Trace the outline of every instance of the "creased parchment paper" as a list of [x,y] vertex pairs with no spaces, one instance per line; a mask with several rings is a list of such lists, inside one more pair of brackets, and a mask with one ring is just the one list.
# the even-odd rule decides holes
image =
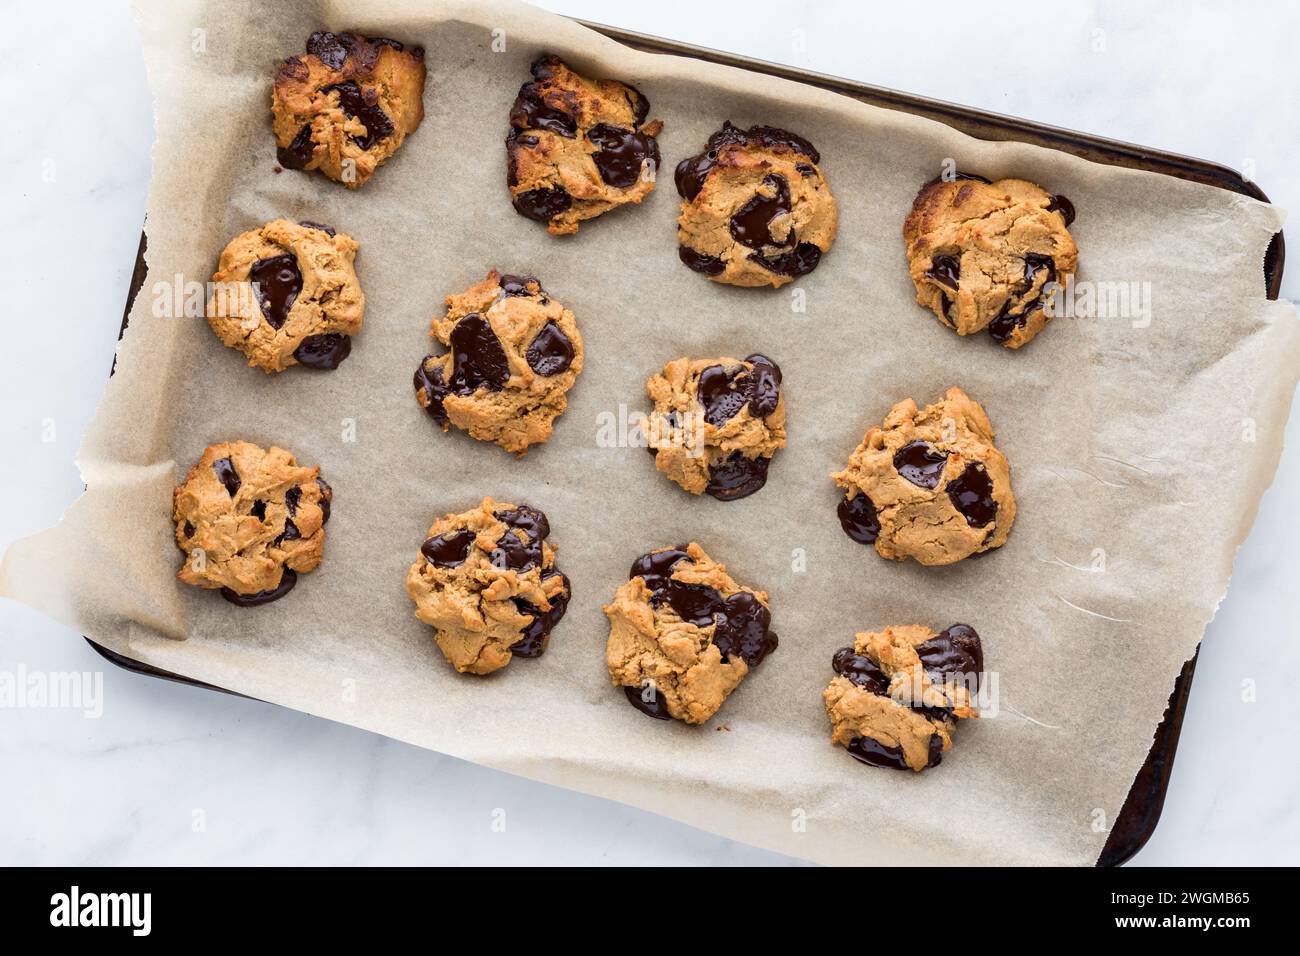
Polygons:
[[[1095,164],[1027,145],[976,142],[945,127],[789,82],[685,59],[636,53],[564,19],[516,4],[439,4],[426,1],[265,3],[155,2],[138,8],[157,116],[146,284],[79,459],[87,490],[56,528],[13,545],[3,563],[2,589],[135,660],[507,771],[634,804],[738,839],[827,863],[1093,863],[1147,750],[1174,680],[1225,592],[1232,560],[1274,471],[1300,358],[1293,306],[1265,301],[1260,263],[1282,212],[1222,190]],[[951,334],[914,303],[899,233],[914,193],[951,156],[962,170],[1033,179],[1076,204],[1081,282],[1150,282],[1151,320],[1062,318],[1019,354]],[[829,472],[841,466],[864,432],[903,397],[929,402],[955,383],[985,405],[1009,461],[1020,512],[1002,551],[944,569],[888,562],[841,534]],[[601,610],[640,552],[696,538],[741,581],[768,590],[781,645],[703,728],[649,721],[610,686],[602,656],[608,628]],[[520,461],[460,433],[442,434],[416,405],[410,380],[445,295],[465,289],[492,268],[534,275],[579,318],[588,360],[552,440]],[[718,287],[677,262],[671,169],[725,120],[785,126],[814,141],[840,207],[840,238],[814,274],[779,292]],[[473,505],[485,493],[546,511],[575,597],[546,654],[487,679],[455,675],[412,612],[403,581],[434,516]],[[155,317],[156,282],[206,281],[229,238],[275,217],[330,223],[357,238],[367,314],[350,359],[335,372],[264,375],[218,342],[201,317]],[[509,105],[539,51],[638,85],[664,122],[662,182],[646,202],[583,225],[579,236],[558,238],[512,212],[506,195],[503,142]],[[248,610],[176,583],[170,489],[209,443],[236,438],[283,446],[322,469],[336,493],[324,564],[281,602]],[[957,620],[978,628],[999,687],[997,717],[964,723],[941,767],[921,775],[864,768],[831,743],[821,698],[832,652],[860,630],[907,622],[941,628]],[[269,109],[272,69],[315,29],[355,29],[426,46],[426,122],[364,188],[353,193],[315,174],[276,173]],[[602,447],[601,416],[645,407],[644,380],[671,358],[756,352],[772,355],[784,369],[790,440],[762,493],[735,503],[690,498],[656,472],[641,447]],[[96,321],[115,322],[115,302],[102,302]]]

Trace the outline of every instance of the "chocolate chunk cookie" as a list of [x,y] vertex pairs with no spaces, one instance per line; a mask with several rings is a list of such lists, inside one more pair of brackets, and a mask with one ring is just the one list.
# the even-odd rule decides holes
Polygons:
[[249,363],[271,374],[297,364],[316,369],[334,369],[351,353],[351,337],[361,330],[365,301],[353,264],[359,245],[348,235],[318,224],[276,220],[234,238],[222,251],[207,308],[207,321],[223,343],[246,354]]
[[977,691],[983,664],[981,641],[973,628],[958,623],[939,634],[919,625],[887,627],[884,631],[856,633],[854,645],[840,648],[831,659],[836,675],[822,694],[832,729],[832,741],[846,748],[853,757],[867,765],[919,772],[940,763],[943,752],[951,749],[956,720],[979,717],[972,703],[972,691]]
[[577,233],[580,221],[597,217],[623,204],[638,203],[653,190],[661,155],[655,138],[664,126],[660,120],[648,122],[649,102],[636,88],[614,80],[591,80],[577,74],[555,56],[543,56],[532,65],[533,81],[522,85],[510,113],[511,130],[506,139],[508,187],[515,210],[524,217],[546,223],[550,234]]
[[765,484],[771,459],[785,444],[785,407],[781,391],[781,371],[773,360],[756,353],[741,361],[731,358],[674,360],[647,382],[647,389],[655,407],[650,417],[642,417],[640,425],[658,469],[691,494],[707,493],[722,501],[750,496]]
[[1074,219],[1073,205],[1063,196],[1054,196],[1032,183],[1014,178],[992,182],[965,174],[952,181],[937,180],[922,187],[904,224],[903,234],[918,303],[932,310],[944,324],[962,336],[985,330],[997,343],[1016,350],[1036,336],[1048,322],[1057,284],[1077,269],[1077,248],[1067,228]]
[[272,111],[278,162],[287,169],[318,171],[354,190],[362,185],[391,157],[423,119],[423,92],[426,74],[423,49],[385,38],[370,38],[351,33],[314,32],[307,40],[305,55],[291,56],[280,64],[274,80]]
[[614,686],[622,686],[629,702],[648,716],[697,724],[707,721],[750,671],[777,647],[777,635],[771,631],[767,594],[738,584],[693,541],[689,545],[652,551],[633,562],[628,581],[618,589],[612,602],[603,608],[611,624],[605,657]]
[[741,286],[781,286],[811,272],[831,246],[837,231],[837,206],[819,166],[820,154],[807,140],[785,130],[757,125],[746,131],[727,123],[709,139],[704,152],[682,161],[676,168],[675,181],[683,200],[678,221],[679,256],[684,264],[718,282]]
[[459,295],[448,296],[446,317],[433,319],[431,335],[449,349],[445,354],[427,356],[413,376],[417,401],[445,430],[454,425],[480,440],[493,442],[521,457],[532,444],[548,440],[555,419],[567,409],[567,394],[583,367],[583,345],[573,314],[549,295],[535,278],[504,275],[492,270],[484,281]]
[[846,534],[859,543],[874,544],[879,555],[899,561],[911,556],[923,565],[945,565],[1001,546],[1008,538],[1016,513],[1006,458],[994,447],[994,431],[982,407],[955,386],[939,401],[920,411],[911,398],[894,405],[881,427],[872,427],[850,458],[845,469],[831,476],[846,493],[839,505],[839,519]]
[[187,556],[177,578],[188,584],[220,591],[227,600],[242,606],[261,605],[282,597],[295,586],[298,572],[312,572],[322,560],[325,523],[330,519],[332,488],[319,475],[319,467],[300,467],[291,453],[274,446],[267,451],[250,442],[236,441],[209,446],[174,492],[173,511],[176,544]]
[[435,638],[441,651],[458,672],[484,675],[505,667],[514,656],[534,658],[546,651],[553,626],[563,618],[571,594],[568,578],[555,567],[555,550],[547,540],[550,530],[546,515],[530,506],[503,503],[486,496],[478,507],[460,514],[448,514],[434,522],[407,577],[407,590],[416,607],[416,618],[435,628]]

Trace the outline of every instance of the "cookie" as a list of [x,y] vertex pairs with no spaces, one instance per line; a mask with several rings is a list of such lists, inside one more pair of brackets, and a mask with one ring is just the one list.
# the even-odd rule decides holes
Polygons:
[[1057,286],[1077,269],[1077,248],[1067,228],[1074,219],[1074,208],[1066,197],[1052,195],[1033,183],[1012,178],[993,182],[968,174],[960,174],[956,180],[931,182],[921,189],[904,224],[903,234],[918,303],[934,312],[942,323],[963,336],[986,330],[992,339],[1007,348],[1018,349],[1035,337],[1048,324]]
[[423,95],[426,73],[423,47],[408,48],[398,41],[349,33],[313,32],[307,40],[305,55],[291,56],[280,64],[274,79],[272,110],[278,162],[284,169],[317,170],[353,190],[365,184],[377,168],[389,159],[424,119]]
[[425,356],[413,379],[418,402],[446,432],[452,425],[483,441],[493,442],[521,457],[533,443],[545,442],[551,435],[554,420],[567,409],[567,393],[583,368],[583,343],[573,314],[549,295],[535,278],[501,275],[493,269],[485,280],[461,294],[448,296],[446,316],[433,319],[431,335],[450,350],[443,354]]
[[299,466],[291,453],[273,445],[268,451],[244,440],[210,445],[174,492],[173,505],[176,544],[187,556],[177,576],[184,583],[210,589],[220,588],[223,597],[240,606],[261,605],[285,596],[296,585],[297,573],[314,571],[323,558],[324,526],[330,518],[332,489],[319,475],[319,468]]
[[272,374],[297,364],[320,370],[334,370],[351,353],[351,337],[361,329],[366,302],[353,266],[358,244],[350,237],[327,226],[306,222],[297,224],[281,219],[235,237],[222,251],[206,310],[207,321],[222,343],[245,354],[250,365]]
[[506,139],[508,186],[514,209],[524,217],[546,223],[548,231],[555,235],[577,233],[580,221],[597,217],[621,205],[640,203],[653,189],[661,157],[656,137],[664,125],[658,120],[647,122],[650,102],[634,87],[611,79],[590,80],[575,73],[555,56],[543,56],[531,66],[533,81],[522,85],[510,113],[511,129]]
[[841,524],[848,537],[863,544],[873,544],[881,556],[899,561],[911,557],[924,565],[944,565],[1002,546],[1008,538],[1016,513],[1007,460],[994,445],[994,431],[982,407],[958,388],[950,388],[941,400],[919,411],[913,399],[904,400],[892,407],[882,426],[870,428],[844,469],[831,477],[847,492],[837,508]]
[[652,551],[633,562],[628,581],[617,589],[613,601],[603,608],[611,624],[605,657],[614,687],[622,686],[630,704],[649,716],[698,724],[708,721],[749,672],[777,647],[777,635],[770,630],[770,614],[766,593],[740,585],[694,541],[688,545]]
[[781,371],[774,361],[756,353],[741,361],[731,358],[674,360],[647,382],[647,390],[655,408],[651,416],[641,418],[640,425],[658,469],[685,490],[695,495],[706,493],[720,500],[733,500],[751,495],[765,485],[771,459],[785,444],[785,406],[781,392]]
[[867,765],[919,772],[940,763],[943,753],[952,748],[952,736],[957,720],[979,717],[972,703],[972,691],[977,691],[983,667],[982,643],[972,627],[956,623],[939,634],[919,625],[889,627],[881,632],[856,633],[854,644],[837,650],[831,661],[836,675],[823,692],[823,699],[832,728],[832,742],[845,747],[854,758]]
[[709,138],[704,152],[681,161],[675,172],[676,187],[683,199],[678,224],[679,257],[685,265],[717,282],[740,286],[781,286],[813,271],[831,246],[837,231],[837,206],[819,166],[820,154],[807,140],[785,130],[759,125],[743,131],[728,122]]
[[435,640],[446,658],[458,672],[484,675],[505,667],[513,657],[538,657],[547,649],[552,629],[564,616],[570,596],[570,581],[555,566],[555,549],[547,540],[550,530],[546,515],[530,506],[498,502],[485,496],[478,507],[460,514],[448,514],[434,522],[407,577],[407,591],[416,606],[415,617],[435,629]]

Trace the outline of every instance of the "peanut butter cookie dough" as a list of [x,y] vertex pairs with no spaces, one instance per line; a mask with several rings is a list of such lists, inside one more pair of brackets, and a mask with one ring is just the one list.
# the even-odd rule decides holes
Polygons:
[[450,350],[444,354],[426,356],[413,377],[417,401],[446,432],[453,425],[479,440],[493,442],[521,457],[532,444],[549,440],[555,419],[567,409],[567,393],[583,368],[583,346],[574,315],[546,292],[536,278],[502,275],[493,269],[485,280],[461,294],[447,296],[447,315],[433,320],[431,335]]
[[273,445],[268,451],[244,440],[210,445],[174,492],[173,503],[176,542],[187,558],[177,577],[186,584],[220,590],[224,598],[243,607],[264,604],[284,596],[296,585],[297,573],[313,571],[322,561],[325,523],[329,520],[333,492],[315,467],[299,466],[291,453]]
[[547,224],[548,232],[558,235],[578,232],[580,221],[594,218],[622,205],[640,203],[654,188],[661,154],[655,138],[664,126],[660,120],[648,122],[649,102],[636,88],[614,80],[591,80],[578,75],[555,56],[543,56],[532,65],[533,81],[522,85],[510,113],[511,130],[506,139],[508,186],[514,208],[521,215]]
[[611,624],[605,657],[613,685],[623,687],[630,704],[649,716],[698,724],[708,721],[749,672],[777,647],[777,635],[771,631],[767,594],[738,584],[694,542],[684,546],[654,550],[633,562],[628,581],[618,589],[612,602],[603,608]]
[[991,182],[969,174],[950,181],[937,180],[922,187],[904,224],[903,234],[918,303],[932,310],[942,323],[963,336],[984,330],[1002,346],[1018,350],[1045,328],[1056,290],[1053,283],[1062,282],[1077,269],[1077,247],[1067,228],[1074,219],[1074,208],[1067,198],[1050,194],[1037,185],[1017,178]]
[[868,765],[920,772],[941,762],[942,753],[952,748],[952,735],[958,719],[979,717],[970,700],[984,666],[980,637],[968,625],[955,624],[938,634],[920,625],[890,627],[881,632],[856,633],[854,645],[840,648],[831,660],[836,675],[822,694],[832,729],[832,742],[845,747],[854,758]]
[[692,494],[706,493],[722,501],[746,497],[764,487],[772,456],[785,445],[785,407],[781,391],[781,370],[770,358],[755,353],[742,361],[730,357],[674,360],[646,383],[655,408],[651,416],[641,418],[641,427],[660,472]]
[[359,188],[392,156],[423,119],[423,94],[426,72],[422,47],[408,48],[394,39],[365,37],[352,33],[315,32],[307,39],[305,55],[291,56],[280,64],[274,80],[272,107],[278,161],[285,169],[316,170],[352,189]]
[[484,675],[505,667],[514,656],[534,658],[546,651],[553,626],[563,618],[571,594],[568,578],[555,567],[555,550],[547,541],[550,530],[545,514],[529,506],[503,503],[486,496],[477,508],[458,514],[448,514],[434,522],[407,579],[407,590],[416,607],[416,618],[435,628],[435,640],[446,658],[458,672]]
[[351,352],[351,337],[361,329],[366,303],[353,264],[359,246],[350,236],[310,221],[296,224],[280,218],[236,237],[222,250],[206,312],[209,325],[224,344],[247,355],[248,364],[273,374],[298,363],[313,369],[335,369]]
[[683,199],[678,224],[679,257],[685,265],[717,282],[740,286],[781,286],[811,272],[831,246],[837,231],[837,206],[819,166],[820,154],[806,139],[784,130],[760,125],[743,131],[728,122],[707,141],[705,151],[678,164],[675,173],[676,186]]
[[893,406],[881,427],[872,427],[850,458],[845,469],[831,476],[846,493],[839,505],[839,517],[845,533],[857,542],[874,545],[880,555],[897,561],[911,557],[925,565],[944,565],[1002,546],[1008,538],[1016,513],[1007,460],[994,445],[994,431],[982,407],[954,386],[937,402],[920,411],[911,398]]

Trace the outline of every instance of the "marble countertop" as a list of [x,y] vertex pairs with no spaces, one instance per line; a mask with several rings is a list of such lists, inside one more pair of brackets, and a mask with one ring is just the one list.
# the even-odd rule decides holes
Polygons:
[[[0,603],[0,671],[102,672],[102,712],[0,707],[0,864],[331,864],[442,863],[775,864],[799,862],[723,839],[645,812],[520,779],[280,708],[133,675],[103,663],[76,633],[7,600]],[[742,8],[667,0],[655,4],[546,0],[557,12],[1200,157],[1246,171],[1284,208],[1300,208],[1294,157],[1300,150],[1300,60],[1293,51],[1300,9],[1285,0],[1253,4],[1248,14],[1209,2],[1075,2],[1064,11],[1029,2],[894,4],[752,0]],[[0,141],[4,219],[0,266],[10,298],[7,347],[0,351],[0,546],[54,523],[82,487],[73,459],[108,373],[141,225],[150,172],[151,106],[135,28],[125,0],[14,6],[0,35],[0,100],[15,129]],[[1264,497],[1254,531],[1237,556],[1232,586],[1205,638],[1162,821],[1135,864],[1276,864],[1300,862],[1300,767],[1289,739],[1291,668],[1300,668],[1300,560],[1292,542],[1300,506],[1300,418],[1293,418],[1276,482]],[[1018,27],[1037,45],[1033,55],[1006,46]],[[1284,281],[1283,295],[1295,301],[1300,288],[1300,264]],[[509,808],[509,828],[493,828],[496,808]]]

